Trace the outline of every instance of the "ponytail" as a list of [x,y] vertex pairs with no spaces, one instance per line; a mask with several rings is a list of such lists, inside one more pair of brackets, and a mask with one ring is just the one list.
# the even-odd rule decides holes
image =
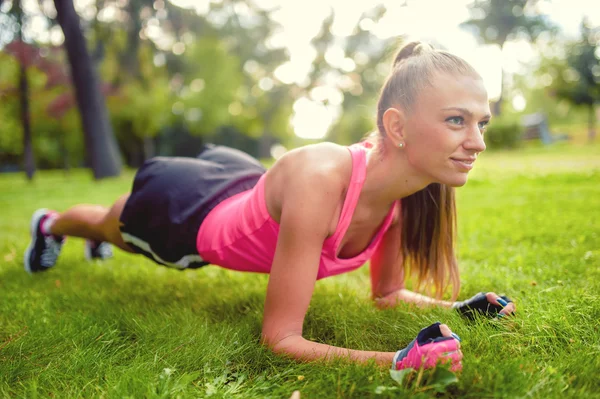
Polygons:
[[[402,242],[400,250],[404,260],[405,269],[416,276],[418,288],[425,285],[430,293],[434,290],[436,298],[441,298],[448,286],[452,284],[452,300],[457,298],[460,288],[458,268],[455,252],[456,232],[456,212],[454,188],[443,184],[433,183],[422,190],[402,199],[402,217],[401,226]],[[437,50],[426,44],[418,42],[410,42],[401,48],[394,60],[391,73],[383,86],[378,103],[377,120],[379,143],[382,144],[386,133],[383,124],[383,114],[388,108],[399,104],[405,111],[410,112],[418,93],[431,83],[433,76],[437,71],[460,75],[479,76],[472,66],[462,59],[445,51]]]
[[443,184],[433,183],[422,190],[402,199],[401,244],[401,251],[406,269],[416,275],[418,288],[424,285],[431,291],[435,291],[435,297],[440,298],[449,285],[453,285],[452,295],[453,301],[457,298],[460,287],[460,283],[457,260],[455,255],[456,223],[455,193],[454,188]]

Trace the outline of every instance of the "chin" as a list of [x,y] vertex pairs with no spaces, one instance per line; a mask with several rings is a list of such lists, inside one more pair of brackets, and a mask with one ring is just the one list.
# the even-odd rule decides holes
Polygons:
[[448,184],[449,186],[454,187],[456,188],[461,187],[465,185],[467,181],[465,178],[464,180],[460,182],[452,183]]
[[467,182],[468,178],[468,174],[464,173],[465,174],[462,173],[458,175],[448,176],[444,176],[446,177],[437,181],[441,184],[443,184],[452,187],[460,187],[464,186]]

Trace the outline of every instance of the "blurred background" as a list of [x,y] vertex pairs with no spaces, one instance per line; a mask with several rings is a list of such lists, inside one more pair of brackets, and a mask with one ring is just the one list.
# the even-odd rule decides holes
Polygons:
[[495,117],[485,137],[489,150],[517,148],[528,145],[550,146],[559,141],[594,146],[596,121],[600,116],[600,6],[596,0],[370,0],[0,0],[0,172],[22,172],[31,180],[39,169],[91,168],[95,179],[119,175],[124,167],[138,167],[146,159],[155,155],[196,156],[207,142],[234,146],[262,159],[277,158],[291,148],[324,140],[345,144],[355,142],[374,129],[375,107],[380,88],[390,70],[391,62],[400,45],[409,40],[421,40],[464,57],[480,72],[488,89]]

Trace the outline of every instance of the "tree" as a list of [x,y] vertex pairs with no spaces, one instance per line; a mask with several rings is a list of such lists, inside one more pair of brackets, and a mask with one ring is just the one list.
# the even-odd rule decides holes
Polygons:
[[19,96],[21,125],[23,132],[23,159],[26,175],[28,180],[32,180],[36,169],[33,148],[31,129],[30,106],[29,95],[29,88],[27,72],[27,68],[33,64],[38,55],[36,49],[23,42],[23,36],[24,14],[22,8],[21,1],[18,0],[13,3],[11,13],[15,15],[18,23],[17,40],[6,46],[6,51],[16,57],[19,63]]
[[[525,36],[535,42],[540,33],[553,29],[553,27],[545,16],[536,14],[534,8],[538,0],[475,0],[469,7],[471,18],[460,25],[469,30],[483,43],[498,45],[502,51],[505,43],[510,40],[519,36]],[[493,106],[493,114],[500,116],[504,90],[504,71],[502,71],[500,96]]]
[[[386,76],[391,70],[391,58],[398,49],[397,39],[382,39],[373,34],[370,30],[386,13],[386,8],[380,5],[365,11],[351,35],[344,37],[337,37],[330,32],[335,19],[333,13],[323,21],[320,31],[311,41],[317,52],[310,77],[311,83],[307,89],[313,99],[331,107],[340,107],[340,117],[328,131],[328,139],[341,144],[347,144],[359,141],[375,126],[376,103],[381,86]],[[337,63],[328,61],[327,53],[333,50],[341,51]],[[334,98],[338,92],[344,100],[338,105],[339,99]],[[319,92],[330,94],[321,96]]]
[[[292,112],[293,98],[293,86],[279,81],[274,75],[274,70],[290,58],[283,47],[272,47],[267,44],[270,37],[280,28],[270,16],[271,10],[261,9],[252,1],[247,0],[239,1],[225,0],[219,5],[215,4],[211,5],[211,12],[227,16],[223,26],[217,31],[227,46],[229,52],[238,58],[243,68],[243,77],[238,95],[229,112],[229,117],[237,128],[245,134],[259,138],[256,153],[259,158],[269,158],[271,147],[275,142],[285,139],[290,131],[288,121]],[[235,11],[239,6],[244,12]]]
[[566,67],[559,73],[553,83],[552,88],[558,97],[565,99],[575,105],[586,107],[588,111],[588,138],[591,143],[594,139],[596,134],[595,128],[596,120],[595,106],[600,102],[600,57],[598,56],[600,47],[600,28],[591,28],[588,21],[584,19],[581,24],[581,39],[567,48]]
[[80,26],[79,17],[74,8],[72,0],[55,0],[54,3],[56,8],[58,21],[63,31],[65,39],[65,46],[71,69],[71,73],[75,91],[75,95],[81,116],[85,140],[86,149],[94,176],[97,179],[119,175],[122,167],[120,156],[109,119],[104,99],[100,91],[99,82],[96,71],[86,47],[86,43]]
[[[121,97],[109,102],[120,142],[127,155],[139,153],[134,147],[138,139],[161,143],[155,136],[178,130],[210,140],[220,141],[221,137],[215,137],[225,130],[228,138],[236,134],[250,137],[248,142],[258,139],[261,145],[246,149],[253,154],[268,156],[271,142],[282,138],[291,131],[288,122],[293,100],[289,92],[290,86],[277,81],[273,75],[274,70],[288,58],[284,48],[271,48],[266,43],[277,27],[270,16],[270,11],[262,9],[249,0],[211,2],[209,11],[203,14],[181,8],[168,1],[133,0],[128,2],[111,2],[111,7],[119,7],[118,17],[113,21],[94,22],[94,39],[105,38],[105,56],[101,68],[104,78],[121,87]],[[99,12],[107,2],[97,2],[96,8]],[[118,104],[127,101],[127,110]],[[123,21],[127,21],[127,29],[123,30]],[[113,29],[110,35],[105,35],[105,31]]]

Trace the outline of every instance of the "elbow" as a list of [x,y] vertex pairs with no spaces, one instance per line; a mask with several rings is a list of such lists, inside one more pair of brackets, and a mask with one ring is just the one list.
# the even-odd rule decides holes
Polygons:
[[284,354],[295,355],[294,349],[300,341],[303,340],[301,334],[295,333],[290,333],[286,334],[276,333],[275,334],[263,331],[261,336],[261,340],[262,344],[268,347],[272,352],[279,354]]
[[375,305],[378,309],[384,309],[396,306],[404,300],[402,294],[403,288],[400,288],[388,293],[385,295],[373,298]]

